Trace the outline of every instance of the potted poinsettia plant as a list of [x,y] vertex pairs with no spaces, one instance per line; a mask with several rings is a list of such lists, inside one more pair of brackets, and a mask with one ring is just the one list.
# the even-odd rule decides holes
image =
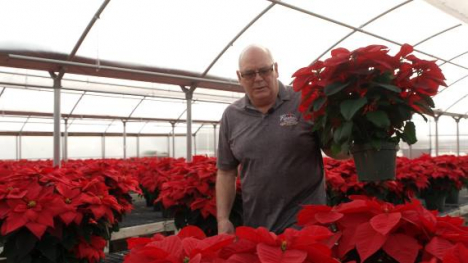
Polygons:
[[[215,183],[217,169],[215,158],[204,156],[194,156],[192,162],[186,162],[185,159],[180,159],[176,162],[173,162],[167,174],[168,179],[160,185],[159,195],[155,202],[161,202],[164,208],[172,213],[176,227],[180,229],[188,225],[198,225],[208,236],[217,235]],[[242,209],[240,196],[239,193],[236,197],[231,214],[231,220],[236,225],[240,225],[242,221]]]
[[130,192],[139,192],[137,181],[115,170],[104,162],[88,161],[90,162],[73,162],[61,168],[54,168],[33,162],[20,165],[14,164],[0,171],[0,240],[3,245],[3,250],[0,256],[6,257],[6,262],[18,262],[65,263],[72,262],[91,263],[100,262],[104,255],[104,249],[113,231],[118,231],[123,215],[131,211],[132,207]]
[[[379,160],[393,159],[394,162],[400,140],[412,145],[417,141],[414,122],[410,121],[414,113],[420,114],[425,120],[424,114],[433,115],[434,102],[431,97],[436,94],[440,85],[446,86],[442,72],[435,62],[420,59],[411,54],[413,50],[412,46],[405,44],[395,56],[388,55],[388,47],[381,45],[372,45],[351,51],[343,48],[332,49],[331,57],[323,61],[319,60],[307,67],[299,69],[294,75],[293,88],[302,94],[300,109],[306,117],[315,123],[314,130],[319,132],[323,145],[329,146],[334,153],[352,151],[360,179],[365,181],[374,180],[373,175],[384,176],[376,180],[387,179],[393,179],[395,175],[395,165],[383,166],[383,171],[374,166]],[[374,162],[367,159],[357,159],[362,154],[364,158],[377,157]],[[374,170],[367,172],[362,168],[369,168]],[[382,158],[376,154],[385,154]]]

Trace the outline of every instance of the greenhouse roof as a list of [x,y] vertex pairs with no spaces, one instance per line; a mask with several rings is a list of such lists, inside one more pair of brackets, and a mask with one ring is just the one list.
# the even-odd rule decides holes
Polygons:
[[0,133],[11,134],[18,132],[53,132],[52,114],[54,109],[53,81],[50,72],[63,73],[61,100],[61,111],[72,133],[110,133],[123,131],[119,120],[129,121],[128,133],[145,134],[168,134],[171,130],[171,121],[183,131],[186,114],[185,89],[196,88],[193,95],[192,116],[195,128],[218,121],[226,106],[243,95],[236,76],[239,52],[248,44],[259,43],[269,47],[279,65],[280,81],[291,84],[291,76],[298,69],[320,59],[327,59],[332,48],[343,47],[351,50],[372,44],[384,44],[395,54],[404,42],[413,45],[418,57],[437,61],[446,77],[447,88],[443,88],[435,98],[436,107],[440,113],[468,115],[468,2],[463,0],[429,1],[416,0],[412,1],[392,0],[385,1],[365,0],[287,0],[283,1],[265,0],[113,0],[46,0],[42,1],[6,0],[0,2],[0,92]]

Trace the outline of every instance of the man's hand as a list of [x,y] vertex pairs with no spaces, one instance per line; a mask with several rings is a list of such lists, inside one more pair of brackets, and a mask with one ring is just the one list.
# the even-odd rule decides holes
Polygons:
[[235,234],[235,231],[234,226],[231,221],[227,220],[222,220],[218,221],[218,234]]

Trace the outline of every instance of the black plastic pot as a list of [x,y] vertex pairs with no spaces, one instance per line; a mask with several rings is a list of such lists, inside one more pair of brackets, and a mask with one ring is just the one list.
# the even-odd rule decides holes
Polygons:
[[353,156],[359,181],[372,181],[395,180],[396,172],[396,154],[399,148],[397,144],[393,143],[382,143],[381,149],[377,150],[370,144],[355,145],[350,149]]

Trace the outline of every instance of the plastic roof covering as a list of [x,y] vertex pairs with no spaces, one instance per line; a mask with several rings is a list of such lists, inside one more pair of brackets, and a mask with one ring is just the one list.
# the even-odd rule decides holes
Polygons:
[[[28,112],[53,113],[53,82],[48,72],[26,60],[14,60],[8,55],[15,54],[65,60],[100,7],[105,7],[79,48],[73,61],[85,62],[94,66],[115,65],[125,68],[141,68],[151,71],[205,78],[216,78],[235,84],[238,55],[245,46],[252,43],[260,43],[271,49],[279,65],[280,81],[290,83],[292,73],[318,59],[328,58],[331,47],[342,47],[353,49],[372,44],[384,44],[396,54],[400,44],[407,43],[415,46],[417,57],[438,60],[450,86],[435,97],[436,108],[453,113],[468,114],[468,24],[420,0],[409,1],[395,0],[380,1],[370,0],[287,0],[282,2],[259,0],[116,0],[108,2],[99,0],[5,0],[0,2],[0,66],[0,114],[0,131],[53,131],[52,118],[46,117],[9,115],[8,112]],[[69,66],[62,82],[61,110],[63,114],[143,118],[186,119],[185,95],[177,83],[176,79],[165,79],[137,81],[118,73],[109,78],[103,69],[74,69]],[[194,94],[193,119],[217,123],[228,104],[243,96],[240,92],[213,89],[213,83],[205,88],[197,88]],[[118,120],[77,118],[69,120],[69,132],[122,132],[122,123]],[[170,123],[141,120],[127,123],[127,133],[168,133],[172,130]],[[178,123],[176,129],[184,134],[185,123]],[[193,131],[200,128],[201,123],[194,123]]]

